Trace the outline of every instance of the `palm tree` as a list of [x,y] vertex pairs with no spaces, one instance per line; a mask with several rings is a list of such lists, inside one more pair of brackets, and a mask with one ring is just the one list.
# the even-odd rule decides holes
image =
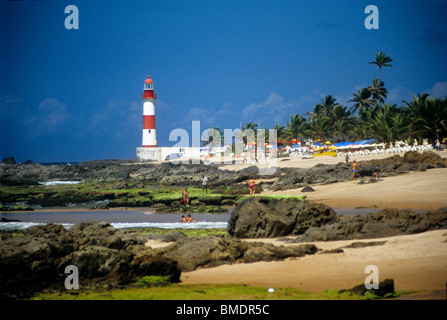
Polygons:
[[323,117],[325,118],[317,118],[313,120],[309,124],[309,130],[312,135],[313,140],[314,139],[325,139],[329,137],[329,135],[330,125],[327,117]]
[[[218,128],[214,126],[214,127],[207,128],[202,134],[202,138],[203,146],[207,146],[211,147],[218,146],[222,145],[224,141],[224,135],[221,129]],[[215,140],[215,138],[218,139],[219,136],[221,138],[218,140]]]
[[383,52],[380,52],[376,54],[376,56],[375,61],[372,61],[368,63],[371,64],[376,64],[379,69],[379,82],[381,79],[381,73],[382,67],[392,67],[392,65],[390,64],[393,60]]
[[308,112],[304,115],[308,117],[306,120],[311,121],[316,118],[326,116],[333,110],[333,108],[337,106],[336,99],[334,98],[330,95],[326,95],[324,99],[321,99],[321,102],[316,104],[313,108],[313,112]]
[[247,129],[257,130],[255,129],[259,126],[258,125],[252,122],[249,122],[247,123],[243,126],[240,127],[241,131],[243,131]]
[[357,110],[361,110],[365,108],[370,108],[376,103],[375,99],[370,98],[372,97],[371,91],[367,88],[361,88],[358,92],[353,94],[354,98],[348,101],[349,102],[354,102],[354,104],[351,108],[350,110],[353,114]]
[[307,116],[307,121],[309,122],[324,115],[323,107],[321,104],[317,104],[312,108],[312,112],[308,112],[303,115],[306,116]]
[[385,104],[384,106],[379,106],[379,105],[374,108],[370,122],[371,126],[371,131],[375,139],[382,142],[387,142],[402,139],[406,129],[404,115],[401,109],[394,105]]
[[255,142],[256,138],[255,132],[253,132],[257,129],[258,125],[252,122],[248,122],[243,126],[241,125],[240,131],[236,130],[235,131],[235,138],[240,141],[242,140],[245,145],[249,142]]
[[330,113],[335,106],[337,105],[336,103],[336,99],[334,98],[330,95],[326,95],[324,99],[321,99],[321,103],[318,103],[317,105],[325,115],[326,114]]
[[378,102],[376,103],[381,103],[383,104],[387,96],[388,92],[384,86],[384,82],[378,79],[373,79],[373,83],[368,88],[372,94],[372,98]]
[[287,126],[286,133],[288,138],[290,138],[298,140],[300,136],[304,136],[307,134],[308,128],[308,124],[303,116],[299,115],[300,114],[290,115],[291,120],[286,124]]
[[285,127],[278,124],[272,129],[276,130],[277,139],[280,140],[285,139],[287,134],[287,129]]
[[346,107],[338,104],[331,111],[328,116],[329,123],[331,127],[331,135],[334,140],[343,141],[346,136],[351,126],[352,121],[349,118],[350,112],[346,110]]
[[414,105],[411,113],[413,117],[409,129],[411,135],[416,135],[422,138],[428,138],[432,143],[436,143],[436,140],[441,140],[442,138],[447,136],[447,97],[443,100],[436,98],[428,98],[424,100],[419,100]]

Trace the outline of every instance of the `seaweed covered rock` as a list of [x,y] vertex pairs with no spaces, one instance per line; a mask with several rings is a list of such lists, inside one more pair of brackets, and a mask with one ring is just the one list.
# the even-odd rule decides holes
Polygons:
[[23,236],[1,239],[0,252],[0,298],[26,298],[46,288],[64,289],[65,271],[66,266],[74,265],[78,268],[79,276],[79,285],[92,288],[97,287],[113,288],[135,281],[144,276],[151,275],[158,275],[167,277],[171,282],[178,282],[180,277],[180,270],[176,261],[156,255],[153,249],[144,245],[149,239],[145,236],[134,232],[117,229],[106,223],[80,223],[68,230],[61,226],[52,224],[31,227],[26,230]]

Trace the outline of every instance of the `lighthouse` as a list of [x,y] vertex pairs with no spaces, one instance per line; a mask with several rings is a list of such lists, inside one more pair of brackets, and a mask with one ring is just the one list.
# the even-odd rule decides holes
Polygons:
[[144,83],[144,91],[142,95],[143,103],[143,118],[142,141],[142,148],[157,147],[156,131],[155,112],[155,106],[156,94],[154,94],[154,87],[153,80],[148,76]]
[[159,147],[156,136],[155,105],[155,101],[157,96],[154,92],[154,84],[149,75],[144,82],[143,93],[141,97],[143,101],[143,118],[142,141],[142,147],[137,147],[136,150],[137,159],[141,161],[163,161],[169,159],[171,155],[177,155],[181,154],[188,158],[193,157],[200,158],[200,147],[187,147],[183,146],[163,147]]

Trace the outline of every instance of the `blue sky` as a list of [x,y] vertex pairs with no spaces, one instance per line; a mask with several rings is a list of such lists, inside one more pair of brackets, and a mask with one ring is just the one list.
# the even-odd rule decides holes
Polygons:
[[[177,142],[168,140],[170,132],[177,128],[190,130],[192,121],[200,121],[202,131],[211,126],[234,129],[247,122],[261,123],[262,128],[286,123],[292,114],[307,112],[326,95],[330,94],[349,107],[352,94],[378,77],[378,68],[368,64],[380,50],[393,58],[393,67],[382,69],[382,79],[390,93],[387,102],[401,104],[401,100],[411,100],[413,93],[429,92],[432,96],[443,97],[447,96],[447,0],[405,1],[396,0],[380,1],[247,0],[131,1],[71,1],[1,1],[0,104],[0,158],[14,156],[17,161],[33,160],[37,162],[78,161],[101,159],[131,159],[136,157],[135,149],[141,146],[142,112],[141,92],[147,75],[152,77],[158,98],[156,104],[157,138],[160,146],[171,146]],[[365,29],[365,7],[371,4],[379,8],[379,30]],[[79,10],[79,29],[67,30],[63,24],[67,16],[64,11],[67,5],[76,5]]]

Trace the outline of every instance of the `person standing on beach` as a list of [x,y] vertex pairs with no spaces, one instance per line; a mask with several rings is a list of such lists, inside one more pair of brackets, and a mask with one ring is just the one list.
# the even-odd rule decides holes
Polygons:
[[208,178],[205,176],[203,174],[201,179],[202,181],[202,193],[205,193],[203,192],[207,193],[207,186]]
[[355,177],[357,170],[358,172],[358,167],[356,161],[355,159],[351,165],[352,175],[351,181],[357,178],[355,178]]
[[249,187],[250,195],[254,195],[255,191],[255,180],[252,178],[250,178],[249,183]]
[[182,195],[182,199],[184,204],[187,205],[189,204],[189,191],[188,193],[187,189],[186,187]]

